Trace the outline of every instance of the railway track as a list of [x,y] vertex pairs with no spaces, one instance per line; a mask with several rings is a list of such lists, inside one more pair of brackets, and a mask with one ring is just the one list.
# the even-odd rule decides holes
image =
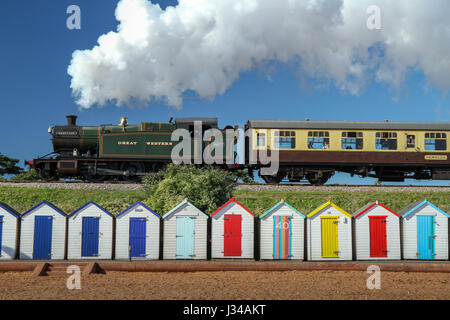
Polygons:
[[[334,185],[314,186],[307,184],[256,184],[238,184],[236,188],[238,190],[267,191],[303,191],[307,192],[318,191],[346,191],[350,192],[355,191],[405,191],[428,192],[433,191],[446,192],[450,192],[450,186],[431,186],[409,185]],[[36,188],[69,189],[104,190],[139,190],[143,188],[143,184],[126,182],[113,182],[93,183],[73,181],[68,182],[62,181],[56,182],[0,182],[0,187],[13,187]]]

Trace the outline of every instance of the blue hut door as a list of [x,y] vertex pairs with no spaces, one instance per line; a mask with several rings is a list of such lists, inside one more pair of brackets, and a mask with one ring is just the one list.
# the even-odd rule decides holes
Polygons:
[[42,260],[51,259],[51,248],[52,234],[53,216],[35,216],[34,236],[33,249],[33,259],[38,259]]
[[417,241],[418,255],[418,259],[429,260],[434,259],[435,248],[434,223],[434,216],[417,216],[417,234],[418,238]]
[[95,217],[83,217],[82,222],[82,251],[81,255],[84,257],[91,257],[98,256],[99,231],[99,218]]
[[129,235],[130,257],[145,257],[146,253],[146,218],[130,218],[130,231]]
[[176,217],[177,224],[176,237],[176,259],[193,259],[194,255],[194,217]]

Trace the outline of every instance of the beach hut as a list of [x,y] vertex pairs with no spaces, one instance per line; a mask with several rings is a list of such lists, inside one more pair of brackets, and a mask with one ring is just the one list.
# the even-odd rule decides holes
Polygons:
[[254,259],[254,226],[255,222],[253,213],[246,208],[233,197],[218,209],[211,215],[211,258],[239,258]]
[[186,199],[163,216],[163,259],[207,259],[207,222],[209,217],[197,208]]
[[448,260],[449,256],[448,251],[448,222],[449,214],[440,209],[428,201],[426,200],[412,203],[400,212],[402,218],[402,227],[403,259],[435,260],[433,259]]
[[68,259],[112,259],[113,230],[114,216],[93,201],[90,201],[69,215],[68,232]]
[[136,202],[116,216],[116,232],[115,259],[159,259],[160,233],[160,216],[140,202]]
[[352,260],[352,230],[351,215],[333,203],[329,201],[307,215],[307,254],[308,260]]
[[396,213],[382,204],[377,202],[373,202],[366,205],[358,210],[353,214],[354,220],[354,230],[356,253],[356,260],[401,260],[400,231],[400,215]]
[[38,204],[27,211],[21,216],[20,241],[20,259],[51,260],[49,259],[61,260],[65,258],[66,232],[66,222],[67,218],[66,214],[47,201],[43,201]]
[[287,259],[304,260],[304,242],[305,216],[287,203],[282,200],[262,215],[259,216],[260,236],[260,258],[269,260],[272,259],[280,260]]
[[19,222],[19,214],[13,209],[6,204],[0,203],[0,259],[2,260],[15,259],[17,251],[17,242],[18,238],[17,234]]

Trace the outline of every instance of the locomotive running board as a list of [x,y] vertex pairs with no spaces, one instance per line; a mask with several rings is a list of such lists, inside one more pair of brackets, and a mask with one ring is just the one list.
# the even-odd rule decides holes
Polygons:
[[[107,175],[115,175],[128,176],[126,171],[117,170],[111,169],[97,168],[96,170],[96,174]],[[153,172],[140,172],[142,173],[137,173],[132,176],[144,176],[150,174],[156,174]],[[88,174],[94,174],[94,170],[90,170],[89,169]]]

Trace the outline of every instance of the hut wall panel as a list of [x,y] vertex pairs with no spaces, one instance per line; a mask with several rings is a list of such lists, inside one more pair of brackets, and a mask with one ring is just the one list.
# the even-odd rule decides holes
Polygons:
[[[211,251],[212,258],[239,258],[254,259],[254,216],[250,214],[235,202],[231,202],[213,217],[212,218],[212,234],[211,245],[212,253]],[[224,214],[234,214],[242,216],[241,227],[242,225],[242,238],[241,243],[242,255],[234,257],[232,256],[224,256]]]
[[291,210],[288,206],[282,205],[260,220],[260,246],[261,250],[260,255],[261,259],[273,259],[273,216],[292,216],[292,228],[291,249],[292,259],[304,260],[304,219],[296,213]]
[[[308,260],[327,260],[331,261],[336,260],[352,260],[352,246],[351,219],[347,216],[343,214],[338,210],[331,206],[328,206],[312,217],[307,219],[308,231]],[[321,220],[321,215],[328,216],[337,216],[346,219],[346,223],[339,222],[338,227],[338,237],[339,257],[331,258],[322,258]],[[329,214],[324,214],[323,211],[331,213]]]
[[[355,224],[356,255],[358,260],[381,260],[394,259],[400,260],[401,256],[400,245],[400,219],[387,210],[380,206],[375,206],[356,219]],[[387,216],[386,230],[387,236],[387,248],[388,252],[387,257],[370,257],[370,229],[369,216]]]
[[[113,225],[113,218],[91,203],[69,219],[68,253],[68,259],[112,259],[112,247]],[[82,217],[100,217],[99,224],[99,234],[98,257],[81,257],[82,249]]]
[[164,222],[164,228],[163,235],[164,233],[163,248],[163,259],[175,259],[176,257],[176,217],[177,216],[173,215],[172,216],[165,218],[163,224]]
[[0,260],[7,260],[15,258],[16,249],[17,229],[17,223],[18,219],[2,208],[0,206],[0,216],[3,216],[2,236],[1,247],[1,251]]
[[[132,258],[135,259],[159,259],[160,225],[160,219],[140,205],[136,205],[125,214],[117,218],[116,223],[116,252],[115,259],[129,259],[129,242],[130,218],[146,218],[146,257],[144,258]],[[143,210],[138,212],[136,209]]]
[[20,239],[20,258],[25,260],[33,258],[34,227],[35,221],[35,216],[53,216],[52,233],[51,259],[55,259],[60,260],[64,259],[65,247],[66,223],[66,218],[52,208],[46,205],[43,205],[36,208],[31,212],[29,212],[26,216],[22,217]]
[[436,234],[435,243],[435,252],[436,254],[435,259],[444,260],[448,260],[448,218],[428,204],[425,204],[411,213],[405,218],[403,218],[403,232],[402,236],[403,242],[404,259],[417,259],[417,216],[424,215],[426,216],[435,215],[435,236]]
[[195,221],[195,226],[194,249],[195,259],[207,259],[207,218],[204,218],[206,217],[199,215]]

